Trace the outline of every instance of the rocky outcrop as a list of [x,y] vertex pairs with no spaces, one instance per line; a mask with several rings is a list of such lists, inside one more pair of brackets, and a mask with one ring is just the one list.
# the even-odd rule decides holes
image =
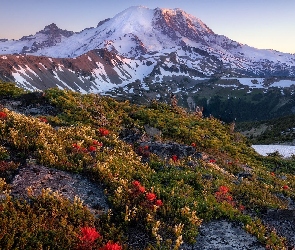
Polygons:
[[[53,23],[49,25],[48,25],[42,30],[36,33],[35,35],[25,36],[20,39],[20,41],[34,41],[32,45],[30,46],[24,46],[21,52],[21,54],[29,53],[33,53],[43,48],[50,47],[54,46],[62,41],[62,38],[67,38],[73,35],[75,33],[72,31],[63,30],[59,28],[55,25],[57,24]],[[41,39],[39,38],[41,35]]]
[[41,195],[42,189],[49,189],[53,192],[57,192],[67,199],[73,202],[76,197],[80,198],[86,207],[96,216],[106,212],[108,208],[107,200],[103,192],[103,187],[90,181],[85,177],[78,174],[74,174],[59,170],[33,164],[32,165],[32,160],[27,167],[22,167],[14,178],[11,184],[11,195],[16,198],[29,199],[29,194],[35,196]]

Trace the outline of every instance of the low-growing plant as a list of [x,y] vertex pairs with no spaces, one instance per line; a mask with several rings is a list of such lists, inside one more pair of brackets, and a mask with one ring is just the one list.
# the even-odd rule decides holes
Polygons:
[[[13,199],[8,192],[9,187],[4,180],[0,178],[0,187],[5,193],[5,199],[0,200],[0,247],[7,249],[128,249],[132,230],[140,230],[146,239],[146,249],[180,249],[183,242],[193,246],[202,222],[217,219],[225,219],[239,222],[265,245],[273,249],[284,249],[285,241],[253,215],[259,216],[259,212],[271,208],[283,209],[287,207],[286,200],[281,199],[278,194],[294,199],[295,181],[291,161],[273,155],[266,157],[259,156],[250,146],[246,138],[230,129],[230,126],[213,117],[203,118],[178,107],[152,101],[149,106],[132,105],[128,102],[118,102],[110,98],[92,94],[83,95],[75,92],[56,89],[45,90],[44,99],[58,110],[57,115],[47,116],[28,116],[3,108],[0,115],[0,146],[0,173],[6,178],[7,173],[18,168],[19,163],[28,165],[39,164],[72,172],[77,172],[97,183],[103,184],[111,209],[96,219],[77,198],[73,203],[65,199],[59,194],[44,190],[38,198],[31,195],[29,201]],[[174,145],[191,149],[192,155],[177,151],[159,153],[151,147],[156,139],[157,143],[168,144],[173,141]],[[127,140],[121,131],[137,131],[140,138]],[[149,137],[145,130],[146,125],[155,128],[159,131],[159,137]]]

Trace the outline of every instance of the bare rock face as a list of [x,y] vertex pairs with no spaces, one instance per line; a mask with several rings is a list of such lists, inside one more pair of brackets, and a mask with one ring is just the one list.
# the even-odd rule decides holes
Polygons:
[[[114,63],[117,68],[121,68],[123,63],[123,59],[104,49],[89,51],[88,53],[76,58],[50,58],[42,56],[34,56],[24,55],[20,56],[16,55],[9,55],[0,57],[0,81],[16,82],[19,87],[31,90],[43,90],[58,86],[64,89],[70,89],[78,92],[82,90],[86,92],[96,88],[96,83],[92,80],[98,80],[97,77],[103,84],[103,80],[108,80],[115,84],[120,84],[122,81],[115,69]],[[127,78],[131,76],[122,71],[120,74]],[[94,71],[103,69],[101,74],[95,75]]]
[[[181,42],[180,36],[186,37],[195,41],[200,41],[205,42],[203,36],[209,36],[215,33],[210,29],[200,20],[195,18],[195,20],[189,15],[180,9],[168,10],[159,8],[155,10],[155,14],[154,25],[156,29],[161,30],[162,33],[168,36],[175,41]],[[197,21],[194,24],[193,21]]]
[[58,192],[65,198],[74,201],[75,197],[79,197],[90,211],[97,216],[105,212],[109,209],[103,190],[102,186],[89,181],[86,177],[76,174],[74,174],[59,170],[37,165],[32,165],[20,169],[19,173],[15,177],[11,184],[11,195],[16,198],[21,198],[28,199],[27,189],[30,188],[34,196],[40,195],[43,189],[50,189],[54,192]]
[[261,250],[266,249],[257,241],[256,237],[253,236],[244,231],[240,226],[230,222],[223,220],[219,221],[214,221],[204,224],[201,228],[198,236],[196,240],[197,242],[193,247],[184,245],[181,249],[186,250],[192,249],[195,250],[199,249],[206,250],[231,250],[235,249],[252,250]]
[[[42,30],[38,32],[33,36],[25,36],[20,39],[21,41],[32,40],[38,40],[34,42],[30,48],[26,46],[23,49],[22,53],[32,53],[37,51],[42,48],[46,47],[50,47],[55,45],[61,42],[62,41],[62,37],[66,37],[67,38],[73,35],[75,33],[72,31],[63,30],[59,28],[58,28],[56,24],[52,23],[53,24],[48,25]],[[40,35],[44,35],[44,38],[41,40],[36,39],[36,37],[39,37]]]
[[267,213],[263,219],[264,223],[265,223],[270,227],[275,229],[279,235],[281,235],[286,238],[289,243],[293,248],[295,245],[295,208],[293,204],[287,209],[268,210]]

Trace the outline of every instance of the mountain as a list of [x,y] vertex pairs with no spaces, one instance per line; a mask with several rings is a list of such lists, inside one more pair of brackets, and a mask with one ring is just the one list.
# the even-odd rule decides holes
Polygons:
[[33,54],[36,52],[45,48],[52,47],[73,35],[75,32],[59,29],[56,24],[52,23],[52,24],[45,26],[45,28],[34,35],[25,36],[18,40],[3,40],[1,48],[1,54]]
[[[226,98],[231,94],[233,89],[237,90],[246,94],[257,90],[266,91],[276,88],[283,93],[286,89],[293,96],[295,83],[295,55],[271,50],[261,50],[239,43],[221,35],[216,34],[199,19],[179,9],[150,9],[140,6],[128,8],[112,18],[101,21],[96,27],[88,28],[76,33],[60,29],[54,24],[49,25],[34,35],[24,37],[19,40],[0,40],[0,80],[16,82],[18,86],[32,90],[43,90],[49,87],[67,88],[82,92],[93,92],[111,95],[115,97],[153,99],[168,99],[171,92],[179,94],[181,99],[194,98],[200,91],[200,83],[209,87],[207,92],[203,92],[210,100],[216,93],[216,88],[223,87],[227,90],[225,94]],[[291,104],[286,113],[293,113]],[[184,101],[187,107],[190,101]]]
[[[292,72],[288,73],[294,75],[295,60],[295,56],[290,54],[269,50],[260,50],[241,44],[221,35],[216,34],[199,19],[187,13],[180,9],[163,9],[157,8],[153,10],[141,6],[139,7],[132,7],[118,14],[113,18],[100,22],[96,28],[89,28],[75,34],[72,32],[59,29],[55,24],[48,25],[42,31],[38,32],[33,36],[28,36],[16,41],[5,41],[0,43],[0,53],[4,54],[23,53],[33,55],[53,57],[77,57],[91,50],[101,48],[105,48],[127,58],[137,58],[144,55],[151,54],[156,52],[164,54],[168,52],[176,52],[177,56],[183,58],[182,46],[197,48],[204,53],[206,52],[220,61],[224,67],[231,65],[231,68],[235,69],[242,73],[241,69],[257,74],[261,71],[269,71],[273,73],[277,71],[286,69]],[[260,68],[255,66],[255,62],[260,64]],[[193,64],[192,68],[197,68]],[[209,76],[213,72],[208,72]]]

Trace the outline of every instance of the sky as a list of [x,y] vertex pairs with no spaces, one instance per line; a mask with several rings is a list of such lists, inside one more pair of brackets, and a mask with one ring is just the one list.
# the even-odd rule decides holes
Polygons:
[[264,49],[272,49],[283,52],[290,53],[295,53],[295,0],[102,0],[0,0],[0,38],[13,39],[19,39],[23,36],[34,34],[43,29],[47,25],[54,23],[60,28],[77,32],[90,27],[96,27],[97,23],[107,18],[111,18],[122,11],[132,6],[145,6],[152,9],[159,7],[172,9],[179,8],[192,15],[200,19],[212,30],[217,34],[224,35],[235,41],[257,48]]

